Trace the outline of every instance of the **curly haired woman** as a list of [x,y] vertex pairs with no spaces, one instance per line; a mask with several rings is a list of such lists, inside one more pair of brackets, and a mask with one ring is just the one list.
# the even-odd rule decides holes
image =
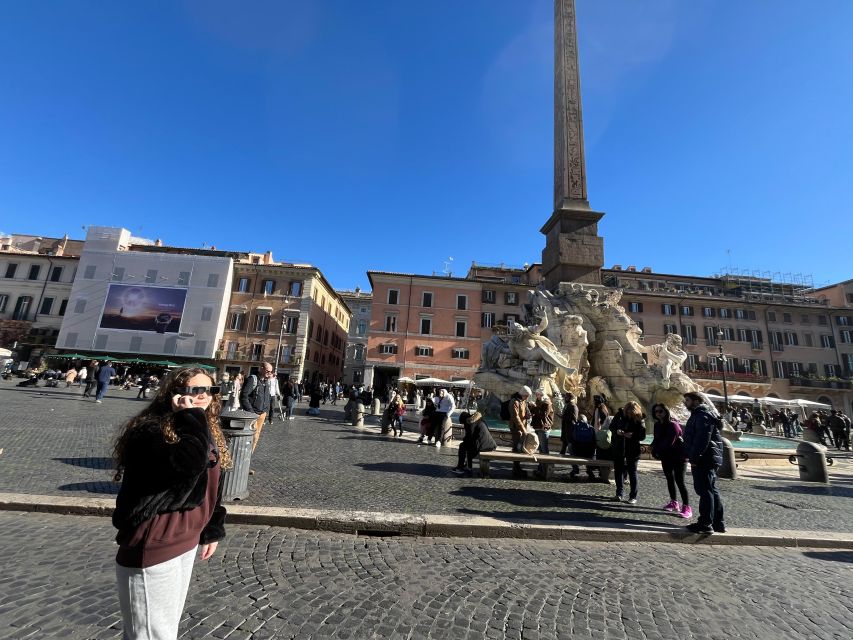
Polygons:
[[219,389],[202,369],[186,368],[172,374],[149,405],[124,426],[115,444],[114,455],[117,465],[116,481],[122,481],[112,519],[118,531],[116,538],[119,548],[116,558],[117,583],[124,628],[124,639],[176,638],[198,547],[202,561],[210,558],[224,535],[225,508],[221,506],[220,471],[231,466],[231,460],[219,423],[220,400]]

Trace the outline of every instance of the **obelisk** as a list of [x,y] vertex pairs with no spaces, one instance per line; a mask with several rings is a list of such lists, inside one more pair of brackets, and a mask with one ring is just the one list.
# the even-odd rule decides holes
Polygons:
[[600,271],[604,262],[603,238],[598,235],[597,223],[605,214],[591,210],[588,202],[585,167],[575,4],[574,0],[555,0],[555,55],[554,80],[555,84],[554,133],[555,140],[554,159],[554,211],[540,231],[546,236],[546,244],[542,254],[542,267],[546,288],[556,290],[560,282],[601,283]]

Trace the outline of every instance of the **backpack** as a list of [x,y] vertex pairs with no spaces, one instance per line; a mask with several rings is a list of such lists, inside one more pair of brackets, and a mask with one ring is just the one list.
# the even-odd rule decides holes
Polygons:
[[573,433],[573,439],[575,443],[584,444],[596,442],[596,433],[594,428],[587,422],[578,421],[574,426]]
[[503,420],[510,420],[510,406],[511,399],[505,401],[501,402],[500,409],[500,418]]
[[599,431],[597,431],[595,436],[597,449],[605,450],[611,449],[612,441],[612,433],[609,428],[612,417],[609,416],[604,422]]

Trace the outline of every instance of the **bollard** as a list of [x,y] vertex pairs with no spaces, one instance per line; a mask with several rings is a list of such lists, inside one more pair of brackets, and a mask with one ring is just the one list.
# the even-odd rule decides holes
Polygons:
[[737,479],[737,468],[734,448],[731,443],[727,438],[722,438],[723,446],[722,463],[717,473],[718,477],[729,479]]
[[238,410],[223,412],[220,416],[223,433],[232,459],[233,465],[231,469],[223,470],[222,487],[222,500],[238,500],[246,498],[249,494],[248,483],[252,451],[252,446],[255,430],[254,426],[259,415],[239,409]]
[[439,427],[440,433],[436,434],[436,441],[441,443],[442,446],[446,446],[451,442],[453,434],[453,424],[450,415],[447,415],[442,423]]
[[378,397],[375,397],[372,402],[371,415],[377,416],[381,414],[381,403]]
[[812,442],[801,442],[797,447],[797,456],[800,475],[800,479],[804,481],[815,482],[827,484],[829,483],[827,462],[826,457],[826,447]]
[[351,425],[359,428],[363,428],[364,424],[364,419],[365,407],[363,403],[359,399],[355,404],[352,410],[352,418]]
[[344,420],[347,421],[352,419],[352,414],[355,404],[355,402],[351,397],[347,402],[344,408]]

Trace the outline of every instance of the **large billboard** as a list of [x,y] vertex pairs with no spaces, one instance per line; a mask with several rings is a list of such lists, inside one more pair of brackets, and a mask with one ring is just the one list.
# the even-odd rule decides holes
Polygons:
[[176,288],[115,284],[110,284],[99,327],[103,329],[110,329],[154,332],[159,333],[178,333],[187,293],[186,288]]

